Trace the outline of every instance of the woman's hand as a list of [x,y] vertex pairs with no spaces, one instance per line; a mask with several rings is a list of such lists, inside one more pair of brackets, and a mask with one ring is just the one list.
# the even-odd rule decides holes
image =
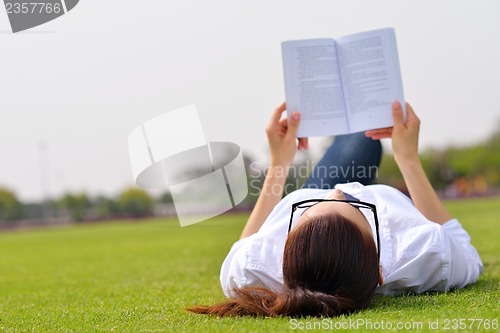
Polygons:
[[286,104],[282,103],[274,112],[270,121],[266,129],[270,150],[271,158],[270,164],[273,166],[290,166],[295,156],[296,150],[308,149],[308,142],[307,138],[302,138],[298,139],[298,147],[296,141],[296,136],[297,130],[300,120],[300,115],[298,112],[294,112],[291,117],[289,123],[286,118],[281,119],[282,114],[286,108]]
[[404,179],[414,205],[425,217],[431,221],[441,224],[445,223],[451,219],[451,215],[444,206],[437,195],[425,173],[418,156],[418,141],[420,121],[409,104],[406,104],[407,115],[405,124],[403,120],[403,114],[400,102],[395,101],[392,106],[394,125],[392,128],[379,129],[365,132],[365,135],[374,139],[392,138],[392,145],[395,158]]
[[[282,199],[288,168],[292,162],[297,148],[296,137],[297,130],[300,120],[300,114],[294,111],[289,123],[286,118],[281,119],[282,114],[286,108],[285,102],[275,110],[269,123],[266,129],[270,150],[271,158],[270,165],[267,171],[265,180],[256,203],[242,233],[240,238],[245,238],[257,232],[265,221],[275,206]],[[298,145],[298,149],[308,149],[308,143],[306,138],[300,138]]]
[[403,117],[403,111],[401,105],[397,100],[392,105],[392,110],[394,122],[394,127],[367,131],[366,130],[365,135],[374,139],[392,138],[392,145],[395,158],[398,164],[408,160],[418,159],[418,142],[420,121],[414,112],[411,106],[407,103],[406,104],[407,115],[405,124]]

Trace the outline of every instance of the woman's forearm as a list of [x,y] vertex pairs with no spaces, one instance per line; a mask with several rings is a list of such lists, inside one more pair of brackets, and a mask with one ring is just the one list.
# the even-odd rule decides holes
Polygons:
[[255,206],[245,226],[240,238],[245,238],[257,232],[263,224],[275,206],[282,198],[285,183],[289,167],[292,163],[297,149],[307,149],[307,138],[300,138],[297,145],[296,133],[300,120],[300,114],[297,112],[293,112],[290,118],[281,118],[283,113],[286,109],[286,104],[282,103],[278,108],[276,108],[266,129],[267,136],[270,150],[270,165],[268,169],[264,183]]
[[446,209],[437,195],[424,171],[418,156],[418,144],[420,121],[410,105],[406,102],[406,121],[405,123],[402,106],[398,101],[394,101],[392,105],[392,110],[394,123],[393,127],[367,131],[365,134],[374,139],[392,138],[392,145],[395,158],[406,184],[414,204],[419,211],[428,219],[437,223],[442,224],[450,220],[452,216]]
[[275,206],[281,200],[288,171],[288,167],[282,166],[274,166],[270,165],[268,169],[264,183],[254,208],[246,224],[239,239],[247,237],[257,232],[265,221]]
[[436,193],[423,169],[423,167],[417,155],[413,157],[404,159],[398,162],[398,165],[402,174],[415,207],[428,219],[437,223],[442,224],[450,220],[452,216],[444,206]]

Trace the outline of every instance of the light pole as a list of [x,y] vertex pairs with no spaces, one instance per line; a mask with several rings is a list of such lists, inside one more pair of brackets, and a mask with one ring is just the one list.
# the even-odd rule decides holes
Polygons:
[[39,158],[40,180],[42,198],[41,199],[41,220],[45,222],[49,222],[52,218],[52,211],[50,193],[50,169],[49,156],[48,145],[44,140],[40,140],[38,145],[39,151]]

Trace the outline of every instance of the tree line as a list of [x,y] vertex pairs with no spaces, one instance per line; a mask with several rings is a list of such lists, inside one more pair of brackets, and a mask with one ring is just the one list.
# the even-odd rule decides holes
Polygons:
[[[445,197],[455,198],[462,197],[499,194],[500,185],[500,120],[496,129],[485,141],[464,147],[450,147],[439,149],[429,149],[423,152],[420,157],[425,170],[433,186]],[[384,156],[379,172],[379,181],[405,190],[403,179],[395,162],[392,157]]]
[[[85,193],[68,193],[57,199],[35,203],[21,203],[13,190],[0,187],[0,226],[21,220],[32,221],[62,220],[78,222],[91,220],[95,221],[120,218],[139,218],[160,215],[175,214],[171,194],[167,191],[158,197],[154,197],[144,190],[134,187],[124,189],[117,197],[111,198],[103,196],[92,198]],[[477,195],[500,194],[500,125],[496,131],[485,141],[465,147],[451,147],[440,149],[429,149],[421,154],[422,163],[433,185],[445,197],[461,197]],[[249,194],[242,204],[236,208],[240,210],[250,210],[256,201],[265,177],[265,168],[249,156],[245,156]],[[404,182],[392,155],[384,155],[378,174],[378,182],[396,187],[405,192]],[[286,194],[302,186],[307,177],[307,172],[296,172],[288,177],[285,188]],[[296,162],[292,170],[302,170],[309,167],[307,155]],[[200,172],[195,170],[187,170],[190,174]]]
[[76,193],[68,193],[55,200],[44,200],[43,202],[29,203],[24,203],[20,202],[16,195],[12,190],[5,188],[0,188],[0,225],[5,225],[12,224],[13,221],[23,221],[27,222],[32,221],[41,222],[68,221],[79,222],[93,220],[104,220],[116,218],[139,218],[153,216],[156,204],[167,202],[171,202],[171,196],[167,193],[157,198],[155,198],[145,191],[139,188],[131,187],[125,189],[115,198],[100,196],[93,198],[84,192]]

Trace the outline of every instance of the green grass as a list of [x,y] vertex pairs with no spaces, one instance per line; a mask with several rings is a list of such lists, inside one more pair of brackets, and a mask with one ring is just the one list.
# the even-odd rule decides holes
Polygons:
[[451,332],[460,319],[465,319],[466,331],[498,331],[478,321],[474,322],[468,319],[500,320],[500,199],[488,199],[448,202],[448,207],[469,231],[485,265],[485,272],[476,284],[458,291],[397,297],[377,297],[370,309],[348,316],[322,320],[304,319],[291,323],[289,318],[217,318],[187,313],[184,309],[193,304],[209,304],[224,299],[218,280],[220,266],[232,243],[237,239],[247,215],[227,215],[183,229],[173,220],[151,220],[140,222],[114,222],[54,229],[7,232],[0,234],[0,332],[263,332],[280,332],[313,325],[337,331],[352,324],[359,324],[358,331],[363,332],[373,326],[373,331],[396,331],[398,323],[410,326],[410,332],[432,331],[437,320],[441,331],[447,322]]

